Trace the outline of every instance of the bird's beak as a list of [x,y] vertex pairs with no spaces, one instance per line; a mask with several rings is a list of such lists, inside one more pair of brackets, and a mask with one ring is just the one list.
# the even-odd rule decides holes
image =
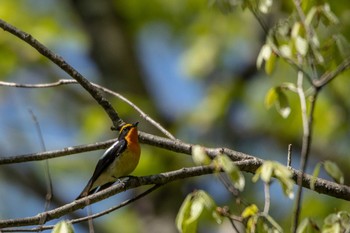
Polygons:
[[132,123],[133,127],[137,127],[139,123],[140,122],[135,122],[133,125]]

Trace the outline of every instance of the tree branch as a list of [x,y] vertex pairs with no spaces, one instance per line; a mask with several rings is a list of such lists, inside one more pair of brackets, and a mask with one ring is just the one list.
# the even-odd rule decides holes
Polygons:
[[326,72],[326,73],[322,75],[320,79],[316,80],[313,81],[313,85],[317,88],[320,89],[331,81],[341,73],[346,70],[350,68],[350,57],[348,57],[334,70],[330,72]]
[[[69,213],[85,207],[87,203],[92,204],[100,201],[111,196],[126,190],[146,185],[163,185],[171,182],[177,180],[214,173],[216,170],[216,166],[198,166],[196,167],[183,168],[178,170],[148,176],[136,177],[130,177],[108,188],[97,193],[67,204],[55,209],[41,213],[35,216],[18,219],[14,219],[0,220],[0,228],[16,227],[23,226],[38,225],[44,214],[46,217],[46,221],[59,218]],[[350,200],[350,188],[344,185],[340,185],[323,179],[317,178],[315,182],[315,191],[346,200]],[[256,166],[256,161],[252,160],[248,160],[244,161],[238,161],[234,163],[243,171],[247,171],[252,172],[251,169]],[[309,175],[303,175],[303,186],[309,188],[313,177]],[[298,171],[293,170],[293,179],[296,180],[301,173]]]
[[[122,95],[107,88],[101,86],[97,84],[91,82],[92,85],[106,93],[110,94],[118,98],[123,101],[129,105],[140,114],[142,118],[143,118],[157,128],[168,137],[175,140],[176,138],[168,131],[157,122],[150,117],[131,101]],[[14,87],[21,88],[47,88],[70,84],[79,84],[76,80],[66,79],[61,79],[56,82],[50,83],[31,84],[27,84],[8,82],[0,81],[0,86]]]
[[35,49],[41,54],[50,60],[54,63],[80,84],[97,102],[106,112],[112,121],[115,128],[119,129],[123,122],[120,118],[117,113],[107,99],[104,98],[98,89],[94,86],[76,70],[64,60],[64,59],[47,48],[37,40],[31,35],[11,25],[4,21],[5,20],[0,19],[0,26],[3,30],[7,31],[25,42]]
[[91,151],[95,150],[104,149],[108,147],[113,144],[116,140],[117,139],[112,139],[106,141],[89,144],[69,147],[64,148],[60,150],[47,151],[35,153],[19,155],[14,156],[0,157],[0,165],[9,164],[20,163],[34,161],[40,161],[42,160],[55,158],[64,156]]

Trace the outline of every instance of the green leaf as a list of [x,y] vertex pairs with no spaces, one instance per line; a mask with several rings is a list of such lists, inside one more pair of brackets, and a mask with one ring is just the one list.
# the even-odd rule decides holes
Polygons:
[[195,164],[198,165],[209,165],[211,162],[211,160],[209,156],[207,155],[205,150],[204,147],[197,145],[196,145],[192,147],[192,158]]
[[215,160],[216,160],[218,166],[224,170],[224,171],[228,176],[232,182],[234,187],[241,191],[244,189],[245,184],[245,180],[243,175],[239,169],[231,160],[227,155],[222,154],[217,156],[216,156]]
[[289,115],[291,111],[291,108],[290,108],[288,99],[284,92],[280,91],[278,93],[278,98],[276,104],[277,111],[278,111],[283,118],[287,118]]
[[339,232],[346,232],[349,230],[350,226],[350,213],[345,211],[339,211],[341,212],[331,214],[326,217],[324,221],[324,224],[322,228],[322,232],[328,233]]
[[187,196],[181,206],[176,218],[176,225],[179,232],[186,233],[196,233],[199,219],[205,209],[212,213],[213,218],[218,222],[219,218],[216,212],[216,208],[217,206],[213,199],[205,192],[201,190],[192,193]]
[[265,107],[268,109],[272,107],[272,105],[274,105],[278,98],[278,96],[275,86],[274,88],[270,88],[266,95],[265,94],[265,99],[264,104],[265,102]]
[[320,163],[318,163],[315,167],[313,172],[311,181],[310,182],[310,186],[311,190],[314,190],[315,189],[315,185],[314,187],[317,178],[319,174],[320,170],[322,164]]
[[295,46],[297,51],[300,55],[305,56],[307,54],[308,48],[308,44],[307,40],[301,37],[302,36],[297,36],[295,39]]
[[258,1],[259,3],[259,11],[265,14],[269,13],[273,3],[273,0],[262,0]]
[[270,228],[272,230],[277,230],[275,231],[271,231],[274,232],[283,232],[282,228],[281,227],[270,215],[265,215],[267,216],[264,216],[266,220],[270,223],[273,228],[272,229]]
[[254,204],[250,204],[252,205],[247,206],[243,211],[241,215],[242,218],[249,218],[253,216],[257,215],[258,211],[259,213],[258,207]]
[[320,231],[317,225],[313,221],[308,218],[305,218],[299,225],[297,228],[297,233],[316,233],[320,232]]
[[273,172],[273,162],[269,161],[268,161],[264,163],[261,168],[261,172],[260,176],[261,180],[265,182],[266,183],[270,183],[272,178]]
[[275,87],[270,89],[269,90],[265,97],[265,104],[266,108],[269,108],[274,104],[278,112],[283,118],[287,118],[289,115],[291,111],[291,108],[290,108],[288,99],[286,95],[283,91],[283,88],[281,87]]
[[325,17],[331,25],[332,24],[337,24],[339,23],[339,19],[337,17],[331,10],[329,4],[325,3],[323,6],[323,13]]
[[267,183],[271,182],[271,178],[273,177],[277,179],[281,185],[284,192],[288,197],[292,199],[294,197],[293,190],[294,182],[292,178],[292,172],[288,168],[284,166],[279,163],[272,161],[265,161],[256,171],[256,172],[252,179],[254,183],[255,182],[259,179],[259,177],[266,183]]
[[52,231],[52,233],[74,233],[74,230],[72,224],[66,221],[61,221],[55,225]]
[[271,53],[271,55],[266,59],[265,64],[265,72],[269,75],[271,75],[274,70],[276,61],[277,59],[277,57],[275,53]]
[[349,230],[350,228],[350,213],[345,211],[341,211],[339,212],[338,213],[338,214],[340,222],[344,228]]
[[305,20],[305,24],[307,27],[311,27],[310,26],[312,22],[315,17],[316,13],[318,12],[317,7],[316,8],[315,6],[311,8],[307,14]]
[[328,160],[324,162],[324,167],[327,173],[337,182],[341,184],[345,183],[344,182],[344,177],[343,173],[340,169],[337,164],[331,161]]
[[289,45],[281,45],[279,48],[281,55],[286,58],[291,58],[292,56],[292,51]]
[[260,69],[262,65],[263,62],[269,59],[272,53],[272,49],[271,49],[270,45],[266,44],[264,44],[261,49],[257,58],[257,64],[256,64],[258,69]]
[[188,222],[189,217],[190,219],[191,208],[193,200],[193,194],[188,194],[190,195],[187,195],[179,210],[179,211],[176,217],[176,225],[179,232],[195,232],[196,228],[196,227],[193,223],[191,226]]

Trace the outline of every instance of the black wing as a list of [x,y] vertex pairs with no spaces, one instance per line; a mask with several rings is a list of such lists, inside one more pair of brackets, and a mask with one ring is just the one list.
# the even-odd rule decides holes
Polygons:
[[91,179],[94,182],[111,163],[126,149],[127,144],[125,140],[117,140],[112,146],[107,149],[103,155],[99,160],[95,168],[95,170]]
[[93,184],[108,166],[125,150],[127,146],[127,142],[123,139],[124,140],[119,140],[115,142],[112,146],[107,149],[103,155],[99,160],[96,166],[93,174],[91,178],[81,193],[76,199],[79,199],[86,196],[90,193]]

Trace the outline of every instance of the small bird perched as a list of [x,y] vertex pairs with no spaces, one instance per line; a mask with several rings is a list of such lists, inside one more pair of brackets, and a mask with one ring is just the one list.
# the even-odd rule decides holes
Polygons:
[[118,139],[112,146],[107,149],[96,165],[95,170],[91,178],[81,193],[75,200],[82,198],[95,192],[97,189],[102,190],[110,186],[120,177],[129,175],[135,169],[138,164],[140,156],[141,151],[140,146],[138,140],[138,132],[137,128],[138,122],[132,124],[125,124],[120,130],[119,134]]

